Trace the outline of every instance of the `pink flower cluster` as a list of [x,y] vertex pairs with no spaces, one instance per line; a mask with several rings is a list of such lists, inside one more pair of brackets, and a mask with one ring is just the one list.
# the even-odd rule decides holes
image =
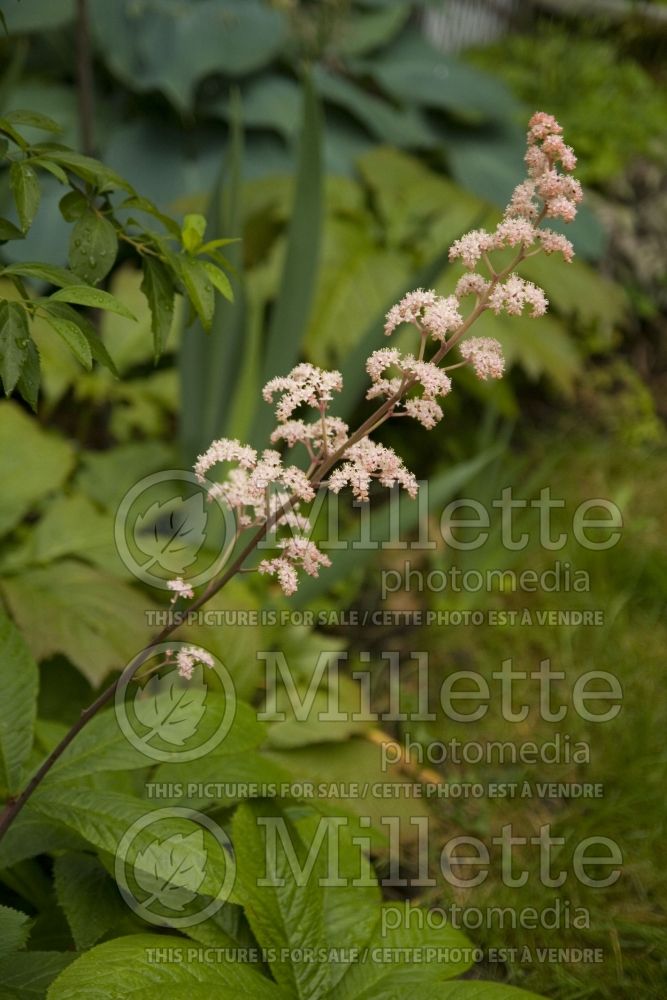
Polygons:
[[401,485],[413,499],[419,490],[416,478],[405,466],[403,462],[393,449],[377,444],[366,437],[350,447],[346,453],[346,461],[331,474],[329,481],[329,488],[333,493],[338,493],[349,484],[356,499],[368,502],[371,480],[376,479],[384,486],[390,488],[397,484]]
[[[370,440],[369,434],[392,416],[409,416],[431,429],[443,418],[441,401],[452,390],[451,370],[469,363],[480,380],[501,378],[506,367],[500,343],[489,337],[463,339],[472,325],[485,310],[517,317],[527,309],[532,317],[544,316],[549,302],[541,288],[514,273],[522,260],[539,252],[560,253],[569,262],[574,254],[569,239],[541,225],[547,217],[572,221],[582,196],[580,184],[570,176],[577,162],[573,152],[562,140],[562,129],[551,115],[538,112],[530,119],[525,160],[528,175],[515,189],[502,218],[492,233],[480,228],[462,236],[450,247],[449,260],[460,260],[467,270],[457,281],[454,294],[444,296],[421,288],[408,293],[386,313],[385,334],[390,335],[402,324],[411,324],[420,338],[415,355],[388,347],[373,352],[365,364],[372,383],[366,398],[380,400],[377,411],[352,435],[346,423],[328,411],[335,394],[342,389],[342,374],[302,362],[287,375],[271,379],[263,391],[263,399],[274,404],[278,424],[271,436],[271,444],[304,445],[311,463],[307,472],[285,462],[278,450],[268,449],[260,453],[236,440],[222,439],[213,443],[194,465],[199,481],[208,483],[206,474],[216,465],[226,462],[231,466],[222,480],[208,487],[210,495],[222,498],[235,512],[239,530],[265,524],[275,531],[276,556],[259,561],[258,572],[276,577],[285,594],[293,594],[298,587],[299,571],[315,577],[330,561],[311,540],[311,519],[300,511],[300,504],[314,500],[314,484],[338,493],[348,485],[357,501],[368,501],[373,481],[390,488],[398,484],[414,498],[419,487],[416,479],[393,449]],[[180,578],[168,583],[175,597],[192,597],[190,586]],[[514,249],[512,261],[497,270],[493,260],[495,251]],[[443,367],[441,362],[457,346],[463,361]],[[300,411],[304,406],[316,411],[306,420]],[[474,297],[466,316],[462,300]],[[191,669],[184,659],[184,677]]]
[[[200,647],[190,645],[180,647],[176,652],[175,659],[179,675],[187,680],[191,680],[196,665],[201,664],[210,668],[214,668],[214,660],[210,653]],[[172,650],[166,650],[166,658],[168,662],[173,662],[174,655]]]
[[[415,418],[427,429],[431,429],[443,416],[442,408],[437,401],[437,397],[443,397],[451,391],[451,380],[444,370],[431,362],[417,359],[412,354],[404,355],[396,349],[386,348],[374,352],[367,360],[366,367],[373,383],[367,394],[367,399],[399,397],[396,405],[402,407],[405,413]],[[422,392],[420,396],[407,398],[401,395],[402,391],[415,386],[421,386]],[[388,378],[383,377],[386,369],[392,367],[399,371],[399,375]]]

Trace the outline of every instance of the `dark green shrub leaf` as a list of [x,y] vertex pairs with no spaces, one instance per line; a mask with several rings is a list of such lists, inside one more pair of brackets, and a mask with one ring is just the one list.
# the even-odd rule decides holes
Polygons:
[[81,216],[73,228],[70,236],[69,263],[71,269],[89,284],[94,285],[100,282],[112,268],[118,252],[118,238],[115,227],[110,221],[91,209],[87,209]]
[[16,302],[1,300],[0,305],[0,373],[5,393],[9,396],[15,387],[19,379],[24,364],[27,358],[27,348],[30,338],[27,315],[23,307]]
[[10,170],[10,186],[19,217],[21,228],[24,233],[28,231],[35,217],[40,203],[41,193],[38,179],[33,166],[21,161],[12,163]]
[[7,793],[14,794],[20,789],[24,767],[32,747],[38,689],[38,673],[37,666],[17,627],[3,614],[0,618],[0,782]]
[[165,349],[168,336],[173,322],[175,290],[173,280],[167,268],[159,260],[145,255],[142,262],[143,274],[141,289],[148,301],[151,313],[151,326],[153,337],[155,361],[159,359]]

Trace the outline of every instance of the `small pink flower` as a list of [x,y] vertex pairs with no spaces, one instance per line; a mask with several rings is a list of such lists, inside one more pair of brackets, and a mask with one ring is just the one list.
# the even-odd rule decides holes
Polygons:
[[503,376],[505,363],[500,343],[492,338],[471,338],[460,344],[460,354],[472,364],[479,379],[486,380],[488,377],[498,379]]
[[182,598],[192,599],[194,596],[194,592],[191,586],[180,577],[167,581],[167,588],[174,592],[171,601],[172,604],[176,602],[180,596]]
[[504,283],[498,283],[494,288],[488,298],[488,306],[496,315],[503,311],[511,315],[521,315],[525,305],[531,305],[531,316],[535,318],[545,314],[547,309],[548,301],[543,291],[536,285],[516,275],[510,275]]
[[404,323],[416,323],[420,321],[424,309],[431,305],[435,302],[436,296],[432,290],[426,291],[421,288],[408,293],[394,306],[387,313],[385,325],[385,335],[389,335],[400,325]]
[[424,311],[422,322],[424,329],[428,331],[435,340],[443,341],[447,333],[455,331],[462,325],[463,319],[459,308],[460,304],[456,296],[451,295],[447,297],[440,297]]
[[469,232],[453,243],[449,252],[449,260],[460,258],[466,267],[473,269],[481,258],[483,254],[493,248],[493,236],[484,230],[480,229]]
[[184,646],[176,652],[176,661],[179,675],[187,680],[191,679],[196,664],[200,663],[211,668],[214,666],[214,660],[210,653],[197,646]]

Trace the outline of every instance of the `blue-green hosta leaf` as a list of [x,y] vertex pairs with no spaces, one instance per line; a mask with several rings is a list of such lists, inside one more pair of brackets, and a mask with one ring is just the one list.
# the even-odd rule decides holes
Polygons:
[[[157,838],[142,851],[137,854],[135,861],[135,875],[137,882],[149,895],[149,900],[143,902],[146,907],[154,900],[160,903],[168,910],[176,912],[182,911],[185,905],[194,899],[205,878],[205,865],[207,858],[204,842],[203,830],[198,830],[186,836],[176,834],[162,840]],[[177,873],[180,877],[179,882],[173,881]]]
[[111,70],[135,90],[159,89],[181,110],[191,110],[197,81],[212,73],[221,72],[231,76],[244,75],[265,66],[281,49],[287,37],[287,19],[282,13],[257,0],[201,0],[194,4],[180,5],[167,0],[148,0],[139,7],[130,0],[120,0],[112,5],[103,0],[92,0],[91,20],[103,54]]
[[0,904],[0,960],[24,947],[30,933],[30,919],[26,914]]
[[[220,1000],[289,1000],[290,995],[249,965],[224,961],[202,962],[189,955],[184,938],[167,935],[137,934],[103,943],[82,955],[59,977],[49,990],[48,1000],[106,1000],[131,997],[137,1000],[180,1000],[187,997],[200,999],[206,996]],[[157,954],[166,957],[166,961],[154,961]]]
[[0,785],[11,795],[20,789],[23,769],[32,747],[38,688],[38,674],[37,667],[20,632],[6,616],[2,615],[0,619]]
[[179,575],[195,561],[198,553],[204,543],[208,516],[202,493],[197,493],[184,500],[177,498],[162,502],[156,501],[147,510],[137,517],[133,530],[135,542],[139,549],[151,559],[142,567],[146,573],[152,566],[156,566],[175,575]]

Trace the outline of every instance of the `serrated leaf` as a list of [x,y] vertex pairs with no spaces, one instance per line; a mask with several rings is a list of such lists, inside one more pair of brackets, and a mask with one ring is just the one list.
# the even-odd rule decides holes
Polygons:
[[49,299],[49,312],[71,322],[80,329],[90,348],[93,359],[111,371],[114,376],[119,376],[116,366],[98,332],[91,322],[82,314],[67,304]]
[[129,319],[136,320],[136,318],[119,300],[109,293],[83,285],[65,287],[50,297],[50,301],[62,302],[110,311]]
[[27,359],[27,347],[30,339],[28,322],[25,310],[18,303],[5,300],[0,300],[0,375],[5,392],[8,396],[14,389],[19,379],[24,365]]
[[[158,838],[144,850],[138,853],[135,860],[135,877],[138,883],[149,895],[149,899],[141,901],[144,906],[149,907],[153,901],[157,901],[170,911],[182,911],[185,905],[194,899],[205,877],[205,866],[207,858],[202,830],[198,830],[187,836],[176,834],[163,840]],[[179,875],[179,882],[174,882],[175,875]]]
[[54,433],[46,431],[17,404],[7,401],[0,403],[0,482],[12,484],[12,490],[0,490],[0,535],[9,531],[46,496],[59,489],[72,470],[74,459],[73,449],[69,443]]
[[[61,560],[48,566],[24,571],[2,580],[2,591],[13,617],[24,631],[32,653],[38,660],[61,651],[77,666],[93,685],[98,685],[110,670],[130,661],[143,646],[146,638],[145,616],[147,607],[146,597],[118,579],[75,560]],[[32,461],[39,467],[33,455]]]
[[[208,996],[217,1000],[289,1000],[289,995],[249,964],[226,961],[203,963],[183,952],[184,939],[173,935],[159,934],[136,934],[106,942],[79,956],[69,969],[60,975],[49,991],[49,1000],[81,1000],[86,997],[96,1000],[106,997],[139,997],[143,1000],[167,1000],[189,996],[203,997],[205,987]],[[174,961],[157,963],[152,958],[156,950],[167,949],[163,954],[180,955]]]
[[63,953],[55,951],[36,951],[30,950],[12,955],[0,963],[0,983],[2,983],[2,1000],[41,1000],[46,994],[46,990],[53,981],[74,959],[73,953]]
[[41,193],[39,182],[33,167],[23,161],[17,161],[12,163],[10,170],[10,186],[19,217],[21,228],[24,233],[29,230],[39,208]]
[[92,352],[90,346],[79,325],[71,321],[53,313],[45,308],[44,313],[45,318],[49,324],[67,345],[80,363],[89,371],[92,367]]
[[22,636],[11,620],[4,615],[0,616],[0,782],[7,792],[12,794],[19,790],[25,764],[32,748],[38,689],[38,673],[36,664]]
[[0,904],[0,960],[24,947],[29,935],[30,927],[30,918],[24,913]]
[[40,355],[36,345],[32,339],[27,344],[25,360],[16,388],[23,399],[28,403],[32,410],[36,413],[41,375]]
[[78,284],[77,276],[64,268],[39,262],[21,262],[2,269],[2,275],[17,275],[45,282],[61,288]]
[[148,301],[151,313],[151,327],[153,335],[155,361],[157,361],[163,353],[173,321],[175,301],[175,289],[172,278],[168,270],[161,262],[147,256],[142,260],[143,278],[141,289]]
[[203,261],[191,259],[183,255],[170,255],[168,259],[179,279],[183,284],[185,291],[205,330],[210,330],[215,310],[215,299],[214,288]]
[[151,558],[151,562],[143,567],[146,571],[155,565],[176,575],[180,574],[194,562],[205,540],[205,533],[208,516],[202,493],[197,493],[184,500],[178,497],[162,502],[156,501],[142,514],[138,516],[133,529],[134,539],[139,549]]
[[181,746],[195,733],[206,710],[207,685],[203,681],[202,667],[197,667],[190,682],[184,683],[175,669],[162,676],[154,675],[143,688],[138,691],[134,699],[134,711],[139,722],[150,730],[142,739],[147,744],[156,736],[163,740],[171,746]]
[[204,261],[204,267],[214,287],[230,302],[234,302],[234,295],[232,287],[226,274],[221,269],[210,262]]
[[85,950],[91,947],[121,920],[126,911],[116,886],[95,856],[79,852],[70,852],[56,857],[54,863],[54,884],[58,902],[65,914],[77,949]]
[[78,220],[71,231],[69,250],[69,265],[74,272],[88,284],[96,285],[109,273],[116,259],[118,251],[118,237],[115,228],[111,222],[91,209],[87,209]]
[[4,113],[4,118],[12,124],[26,125],[49,132],[60,133],[63,131],[60,125],[50,117],[30,110],[20,110],[8,111]]

